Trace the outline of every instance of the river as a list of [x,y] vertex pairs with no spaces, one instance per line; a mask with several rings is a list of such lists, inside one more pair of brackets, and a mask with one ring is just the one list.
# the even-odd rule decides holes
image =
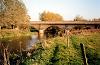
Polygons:
[[6,49],[7,47],[10,52],[13,51],[17,51],[21,49],[22,51],[32,49],[33,45],[38,41],[38,36],[37,35],[33,35],[29,36],[25,35],[27,36],[17,36],[9,38],[5,38],[0,40],[0,48],[5,47]]

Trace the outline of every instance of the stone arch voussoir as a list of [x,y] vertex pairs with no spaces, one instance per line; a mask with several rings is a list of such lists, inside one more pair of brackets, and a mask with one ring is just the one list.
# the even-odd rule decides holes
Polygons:
[[[57,36],[61,34],[61,33],[64,29],[63,26],[57,25],[50,25],[46,27],[44,31],[44,35],[47,37],[49,37],[50,34],[53,38],[53,36]],[[61,30],[62,30],[62,31],[61,32]]]

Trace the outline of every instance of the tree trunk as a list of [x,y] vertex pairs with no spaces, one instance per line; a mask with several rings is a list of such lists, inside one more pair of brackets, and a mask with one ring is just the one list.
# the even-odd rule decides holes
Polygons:
[[9,57],[9,53],[7,48],[6,50],[6,54],[7,60],[7,64],[10,65]]
[[4,65],[7,65],[7,60],[5,50],[4,48],[4,55],[3,53],[4,57]]
[[4,65],[10,65],[9,56],[8,49],[6,48],[4,48]]

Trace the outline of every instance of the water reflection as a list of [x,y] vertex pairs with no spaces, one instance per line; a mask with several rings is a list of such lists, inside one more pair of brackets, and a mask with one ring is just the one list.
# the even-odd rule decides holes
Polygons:
[[34,43],[38,41],[38,36],[37,35],[34,35],[30,36],[20,36],[9,38],[4,38],[0,40],[0,41],[1,42],[6,49],[8,46],[8,49],[10,52],[15,51],[16,52],[20,51],[20,49],[23,51],[29,49],[31,49],[34,44]]
[[27,45],[27,49],[31,49],[35,43],[39,40],[38,37],[38,35],[32,35],[30,41],[29,39],[29,44]]

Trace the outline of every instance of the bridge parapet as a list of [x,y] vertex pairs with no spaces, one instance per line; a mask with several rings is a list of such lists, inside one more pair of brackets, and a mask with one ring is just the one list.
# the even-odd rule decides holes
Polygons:
[[[95,25],[99,25],[100,28],[100,21],[97,22],[93,21],[69,21],[59,22],[61,21],[57,22],[50,22],[40,21],[38,22],[30,22],[30,26],[35,28],[35,29],[39,30],[39,32],[40,36],[43,36],[44,32],[48,27],[52,26],[56,26],[62,29],[70,29],[74,26],[72,25],[92,25],[90,26]],[[42,31],[42,32],[41,33],[41,31]],[[43,37],[41,37],[41,38],[42,38]]]
[[62,22],[64,21],[59,22],[61,21],[55,22],[51,22],[47,21],[49,22],[41,21],[36,22],[38,21],[32,21],[30,22],[31,26],[33,24],[44,25],[42,24],[46,25],[50,24],[49,25],[57,24],[55,25],[66,25],[64,24],[71,25],[69,24],[73,25],[77,24],[78,26],[78,24],[82,25],[83,24],[88,24],[86,25],[91,24],[100,24],[100,21],[96,22],[97,21],[66,21]]

